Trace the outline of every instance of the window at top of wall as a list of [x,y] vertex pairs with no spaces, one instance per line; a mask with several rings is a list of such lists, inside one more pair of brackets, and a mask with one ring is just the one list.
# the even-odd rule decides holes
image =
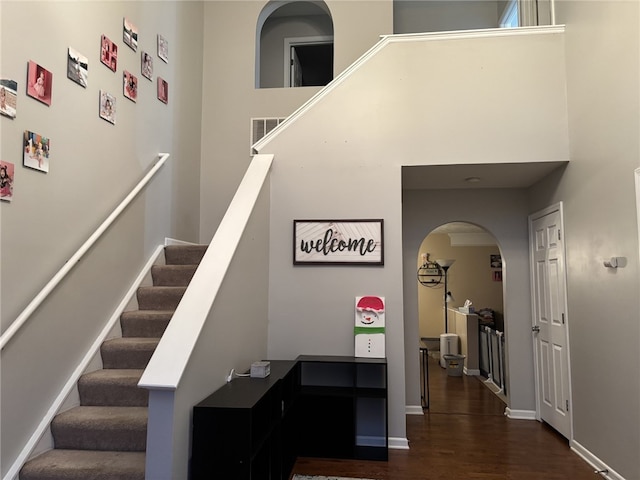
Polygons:
[[518,27],[519,25],[518,4],[518,0],[510,0],[507,4],[500,18],[499,25],[501,28],[505,28]]

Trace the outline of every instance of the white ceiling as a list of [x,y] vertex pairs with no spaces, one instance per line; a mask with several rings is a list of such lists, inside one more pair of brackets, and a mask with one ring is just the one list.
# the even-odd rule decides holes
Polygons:
[[438,227],[429,233],[445,234],[466,233],[487,233],[485,229],[479,226],[470,223],[462,222],[451,222]]
[[[478,188],[528,188],[568,162],[538,162],[534,163],[484,164],[405,166],[402,170],[402,183],[403,189],[411,190],[424,189],[455,189]],[[470,182],[465,179],[476,178],[477,182]]]

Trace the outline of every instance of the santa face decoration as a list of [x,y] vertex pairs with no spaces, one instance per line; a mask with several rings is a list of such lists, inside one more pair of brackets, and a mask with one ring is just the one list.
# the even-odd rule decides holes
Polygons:
[[355,314],[355,357],[385,358],[385,314],[384,297],[370,296],[363,296],[361,297],[356,297]]

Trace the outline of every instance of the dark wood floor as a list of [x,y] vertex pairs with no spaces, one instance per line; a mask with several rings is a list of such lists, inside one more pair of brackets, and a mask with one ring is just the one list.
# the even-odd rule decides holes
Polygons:
[[436,479],[451,480],[468,479],[491,480],[592,480],[599,478],[590,466],[569,449],[568,441],[545,424],[529,420],[511,420],[504,416],[505,404],[476,377],[449,377],[434,359],[430,359],[430,408],[422,415],[407,415],[407,436],[410,446],[409,450],[389,450],[389,462],[339,460],[298,458],[293,473],[312,475],[330,475],[350,477],[363,477],[379,480],[427,480]]

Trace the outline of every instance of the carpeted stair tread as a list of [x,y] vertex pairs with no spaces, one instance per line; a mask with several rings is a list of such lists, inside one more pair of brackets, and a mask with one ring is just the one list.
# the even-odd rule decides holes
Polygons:
[[141,310],[175,310],[186,290],[187,286],[144,286],[137,289],[138,308]]
[[123,312],[120,318],[122,337],[104,341],[100,349],[104,369],[82,375],[78,382],[81,405],[57,415],[50,425],[55,448],[28,461],[20,472],[19,480],[145,480],[145,456],[148,414],[148,390],[136,387],[140,378],[184,293],[207,249],[207,245],[165,246],[165,265],[152,266],[151,275],[154,286],[142,286],[137,289],[138,310]]
[[123,337],[136,337],[159,338],[161,337],[173,315],[174,310],[134,310],[121,313],[120,321]]
[[101,346],[101,352],[104,369],[144,369],[148,363],[159,341],[159,338],[150,338],[129,337],[125,338],[115,338],[105,341]]
[[151,272],[154,286],[187,286],[191,280],[198,266],[196,265],[152,265]]
[[203,257],[208,246],[206,245],[173,245],[169,246],[166,246],[164,250],[165,256],[165,263],[169,265],[175,265],[179,264],[186,265],[195,265],[199,264]]
[[145,464],[145,452],[120,452],[53,449],[43,454],[26,463],[20,473],[19,480],[144,480]]
[[80,398],[80,404],[84,406],[148,406],[148,390],[137,386],[144,369],[102,369],[81,376],[78,382],[78,387]]
[[50,425],[56,449],[99,450],[130,451],[145,451],[146,445],[147,415],[148,409],[144,407],[116,407],[94,406],[79,406],[71,409],[56,416]]

